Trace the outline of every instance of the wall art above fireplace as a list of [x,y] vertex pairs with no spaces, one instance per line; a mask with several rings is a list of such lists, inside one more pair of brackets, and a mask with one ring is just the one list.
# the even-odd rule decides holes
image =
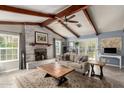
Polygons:
[[48,34],[46,33],[36,31],[35,34],[35,42],[32,42],[28,44],[32,46],[39,45],[45,45],[49,46],[53,44],[49,44],[48,41]]
[[47,44],[48,42],[48,34],[46,33],[36,31],[35,34],[35,43],[38,44]]

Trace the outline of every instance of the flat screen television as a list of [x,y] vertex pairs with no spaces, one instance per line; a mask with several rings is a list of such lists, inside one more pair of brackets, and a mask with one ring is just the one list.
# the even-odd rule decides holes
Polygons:
[[104,53],[109,53],[116,54],[117,52],[117,48],[104,48]]

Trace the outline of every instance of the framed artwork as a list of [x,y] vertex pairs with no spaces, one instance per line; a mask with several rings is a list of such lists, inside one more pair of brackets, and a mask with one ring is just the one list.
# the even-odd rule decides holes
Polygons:
[[48,43],[48,34],[47,33],[39,32],[36,31],[35,34],[35,43],[39,44]]

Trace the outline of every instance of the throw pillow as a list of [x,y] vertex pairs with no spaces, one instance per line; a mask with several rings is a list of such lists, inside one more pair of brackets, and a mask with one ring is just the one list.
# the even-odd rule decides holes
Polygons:
[[78,61],[78,57],[77,54],[74,58],[74,62],[77,62]]
[[69,53],[64,53],[63,58],[64,61],[66,61],[66,55],[69,55]]
[[74,54],[73,57],[73,62],[75,62],[76,54]]
[[62,55],[62,60],[65,60],[64,55]]
[[82,56],[79,60],[79,61],[83,61],[84,60],[84,56]]
[[79,63],[79,61],[82,56],[80,55],[78,55],[77,58],[76,62]]
[[66,55],[65,57],[66,61],[70,61],[70,55]]
[[83,59],[84,62],[88,61],[88,56],[84,56],[84,61]]
[[73,54],[71,52],[70,57],[70,61],[73,61]]
[[70,53],[70,61],[74,62],[75,60],[75,58],[76,54],[74,53]]
[[85,62],[88,61],[88,56],[82,56],[79,61],[81,64],[81,62]]

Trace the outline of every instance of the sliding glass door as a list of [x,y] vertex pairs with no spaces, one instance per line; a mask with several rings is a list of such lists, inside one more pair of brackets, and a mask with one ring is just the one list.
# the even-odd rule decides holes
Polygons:
[[97,53],[98,55],[97,51],[98,53],[97,49],[98,45],[97,42],[98,44],[97,38],[92,38],[94,39],[87,39],[80,41],[80,54],[84,55],[88,55],[89,59],[92,60],[96,60],[97,58]]
[[97,51],[98,43],[98,39],[97,38],[93,38],[91,39],[84,39],[74,42],[76,41],[70,41],[69,44],[69,51],[76,52],[77,54],[84,55],[88,55],[89,59],[92,60],[97,60],[98,50]]

